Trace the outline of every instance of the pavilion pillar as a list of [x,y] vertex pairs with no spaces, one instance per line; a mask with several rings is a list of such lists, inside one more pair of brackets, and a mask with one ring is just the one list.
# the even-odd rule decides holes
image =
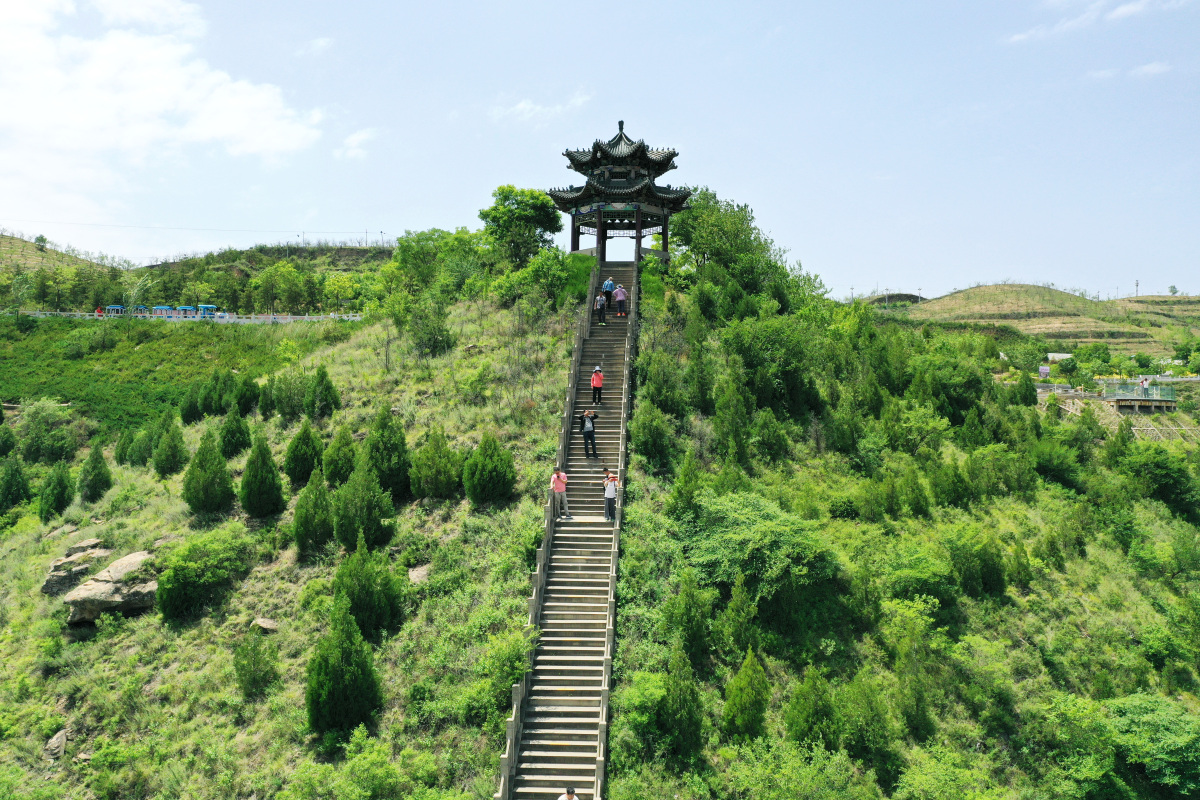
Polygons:
[[596,231],[597,241],[597,260],[601,264],[606,261],[606,251],[607,233],[603,216],[603,207],[597,209]]
[[662,247],[664,256],[664,260],[669,260],[669,234],[668,229],[669,215],[664,211],[661,231]]
[[640,263],[642,256],[641,256],[643,233],[643,223],[642,212],[639,206],[635,211],[635,263]]
[[579,223],[576,214],[571,214],[571,229],[570,252],[574,252],[579,250]]

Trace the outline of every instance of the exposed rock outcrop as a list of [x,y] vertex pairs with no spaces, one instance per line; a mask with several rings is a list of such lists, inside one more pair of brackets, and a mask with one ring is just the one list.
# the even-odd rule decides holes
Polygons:
[[157,580],[139,581],[139,570],[152,555],[147,551],[138,551],[116,560],[93,578],[69,592],[62,601],[72,608],[67,623],[93,622],[103,613],[128,613],[140,611],[153,607],[157,588]]
[[64,755],[66,746],[68,739],[68,734],[66,729],[62,729],[49,740],[44,747],[44,753],[46,757],[56,761]]
[[111,550],[101,548],[101,539],[91,538],[76,543],[67,548],[64,558],[55,559],[40,590],[46,595],[56,596],[74,587],[90,569],[93,562],[111,556]]
[[279,628],[277,622],[273,619],[262,617],[258,617],[252,621],[251,628],[260,632],[266,635],[277,633]]

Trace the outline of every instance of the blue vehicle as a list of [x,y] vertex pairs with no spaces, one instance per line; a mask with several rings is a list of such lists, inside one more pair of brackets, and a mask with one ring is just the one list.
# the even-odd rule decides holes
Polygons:
[[173,316],[174,308],[170,306],[155,306],[152,310],[152,316],[156,318],[169,318]]
[[211,318],[215,317],[218,306],[202,304],[198,306],[199,314],[200,318]]
[[176,308],[177,316],[181,318],[196,317],[196,308],[192,306],[180,306]]
[[108,305],[104,311],[104,316],[117,316],[125,314],[125,307],[121,305]]

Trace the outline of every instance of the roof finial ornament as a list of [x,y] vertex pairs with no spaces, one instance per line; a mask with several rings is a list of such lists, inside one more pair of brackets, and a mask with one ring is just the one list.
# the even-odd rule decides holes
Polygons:
[[619,120],[618,124],[619,128],[619,132],[623,132],[623,128],[624,124],[623,120]]

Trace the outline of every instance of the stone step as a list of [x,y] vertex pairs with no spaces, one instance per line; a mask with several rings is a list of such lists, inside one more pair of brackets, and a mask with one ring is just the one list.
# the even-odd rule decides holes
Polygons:
[[586,774],[590,769],[594,775],[595,765],[595,757],[589,762],[576,756],[570,759],[562,758],[552,761],[538,761],[532,760],[522,764],[521,774],[525,777],[545,776],[549,775],[557,777],[567,774]]
[[590,751],[591,759],[587,758],[585,753],[580,751],[566,751],[554,749],[522,750],[518,752],[519,763],[524,762],[532,764],[545,764],[580,765],[580,769],[585,765],[590,763],[594,769],[596,753],[594,748]]

